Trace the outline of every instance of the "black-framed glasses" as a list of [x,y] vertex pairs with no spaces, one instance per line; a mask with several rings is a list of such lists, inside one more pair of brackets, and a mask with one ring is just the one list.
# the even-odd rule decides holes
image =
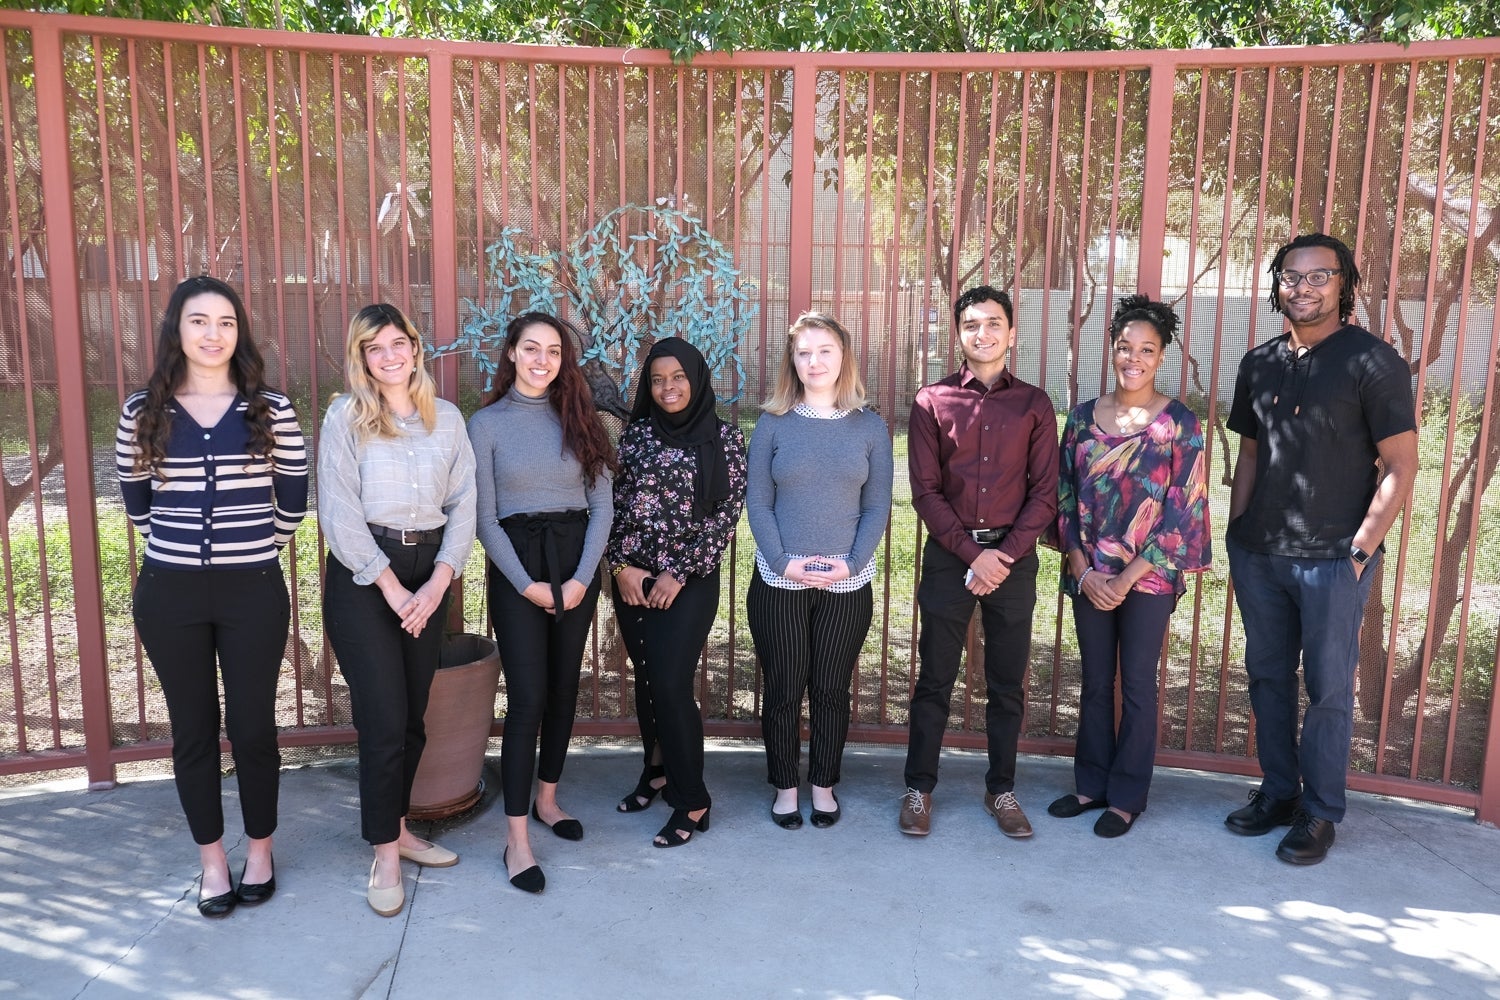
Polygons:
[[1326,285],[1333,275],[1342,274],[1341,269],[1320,268],[1302,272],[1285,270],[1276,272],[1277,281],[1281,287],[1289,289],[1295,288],[1304,281],[1311,287],[1321,287]]

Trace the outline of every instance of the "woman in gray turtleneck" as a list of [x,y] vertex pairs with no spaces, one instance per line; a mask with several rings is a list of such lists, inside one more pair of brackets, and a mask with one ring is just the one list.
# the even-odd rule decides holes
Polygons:
[[[505,674],[507,707],[501,766],[508,829],[504,859],[513,886],[539,893],[546,883],[528,840],[527,813],[566,840],[582,839],[582,825],[558,806],[557,793],[575,713],[582,655],[600,589],[599,568],[612,521],[611,479],[616,457],[577,362],[576,333],[567,323],[544,313],[528,312],[509,323],[494,393],[468,424],[477,464],[477,534],[487,554],[489,611]],[[537,789],[535,803],[529,802],[534,776]]]

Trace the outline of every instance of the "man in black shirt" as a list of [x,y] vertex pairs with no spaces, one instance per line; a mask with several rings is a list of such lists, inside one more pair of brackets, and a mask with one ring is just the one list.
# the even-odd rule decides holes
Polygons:
[[[1263,781],[1247,805],[1226,817],[1230,831],[1259,836],[1283,824],[1292,826],[1277,848],[1279,859],[1306,866],[1324,860],[1343,814],[1353,715],[1353,685],[1361,620],[1385,536],[1408,496],[1419,464],[1410,368],[1390,345],[1349,322],[1359,273],[1348,247],[1336,238],[1315,233],[1300,236],[1280,250],[1272,263],[1271,307],[1286,316],[1292,330],[1249,351],[1240,365],[1228,427],[1241,435],[1226,542],[1232,579],[1246,634],[1246,663]],[[1299,739],[1297,670],[1300,657],[1309,700]]]

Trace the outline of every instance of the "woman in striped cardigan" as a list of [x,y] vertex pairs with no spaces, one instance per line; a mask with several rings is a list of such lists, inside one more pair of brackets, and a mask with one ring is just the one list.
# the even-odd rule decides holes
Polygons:
[[[290,605],[279,557],[306,511],[307,465],[302,433],[289,399],[262,384],[264,366],[239,295],[221,281],[202,275],[180,283],[168,301],[148,386],[125,400],[117,433],[117,465],[126,512],[148,543],[134,593],[134,617],[140,640],[161,683],[171,724],[175,782],[203,867],[198,907],[205,917],[225,916],[239,904],[261,904],[275,892],[271,837],[276,826],[280,758],[275,720],[276,688],[290,621]],[[222,840],[219,673],[224,684],[224,717],[236,770],[248,849],[237,889],[232,880]]]

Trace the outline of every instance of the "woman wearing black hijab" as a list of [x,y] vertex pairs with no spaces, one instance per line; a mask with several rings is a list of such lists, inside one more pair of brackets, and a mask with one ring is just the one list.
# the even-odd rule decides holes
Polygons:
[[617,806],[621,812],[643,811],[661,790],[674,813],[652,842],[659,848],[687,843],[695,831],[709,829],[710,798],[703,779],[703,728],[692,688],[697,666],[720,600],[720,561],[732,538],[744,503],[747,453],[740,429],[719,419],[709,369],[700,351],[676,337],[656,341],[643,364],[630,421],[619,443],[619,471],[614,481],[615,517],[606,552],[615,580],[613,596],[619,627],[634,668],[637,711],[646,761],[640,783]]

